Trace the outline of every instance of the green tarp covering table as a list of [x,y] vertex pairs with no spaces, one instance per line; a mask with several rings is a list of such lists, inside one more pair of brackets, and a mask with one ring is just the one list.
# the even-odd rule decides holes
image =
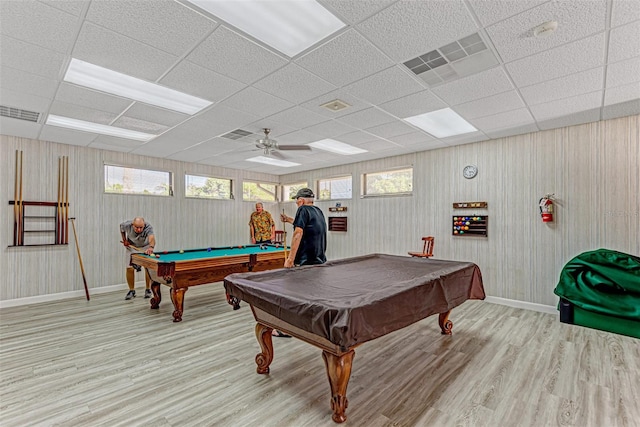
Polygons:
[[600,249],[582,253],[571,260],[564,266],[554,293],[560,297],[560,320],[565,323],[570,323],[640,338],[640,257],[608,249]]

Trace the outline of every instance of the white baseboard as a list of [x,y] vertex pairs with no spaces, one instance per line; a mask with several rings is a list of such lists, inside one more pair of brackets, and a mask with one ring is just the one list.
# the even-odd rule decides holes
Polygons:
[[558,311],[557,307],[534,303],[516,300],[501,298],[497,297],[487,296],[484,301],[497,304],[509,306],[511,307],[524,309],[557,315]]
[[[0,301],[0,309],[4,308],[22,306],[32,304],[56,301],[73,298],[81,297],[86,298],[85,289],[59,293],[35,296],[15,299],[10,300]],[[127,284],[123,283],[123,284],[112,285],[103,287],[93,288],[89,288],[89,296],[93,295],[119,291],[126,291],[128,288]],[[145,283],[141,281],[140,283],[136,283],[136,289],[141,285],[144,289]]]

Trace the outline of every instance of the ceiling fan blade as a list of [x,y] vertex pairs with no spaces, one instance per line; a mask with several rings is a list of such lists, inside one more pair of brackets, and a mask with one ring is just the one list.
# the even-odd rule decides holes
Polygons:
[[280,145],[277,147],[281,150],[311,150],[311,147],[308,145]]
[[281,160],[283,160],[287,159],[287,157],[275,150],[270,152],[270,155]]

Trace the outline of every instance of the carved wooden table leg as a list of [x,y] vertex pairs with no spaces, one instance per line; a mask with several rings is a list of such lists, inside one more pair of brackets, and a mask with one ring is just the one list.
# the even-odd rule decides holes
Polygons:
[[351,372],[352,361],[356,351],[352,350],[340,356],[337,356],[326,351],[323,351],[322,355],[325,363],[327,374],[330,384],[332,397],[331,398],[331,408],[333,412],[332,418],[334,422],[339,423],[346,421],[345,411],[348,406],[348,400],[346,396],[347,388]]
[[440,312],[438,321],[441,328],[441,334],[450,335],[452,335],[452,330],[453,324],[448,318],[451,312],[451,310],[450,310],[445,313],[441,313]]
[[273,359],[273,354],[272,331],[273,329],[265,325],[257,323],[255,329],[255,334],[261,348],[262,352],[256,355],[255,359],[257,366],[257,374],[265,374],[269,373],[269,366]]
[[188,288],[176,288],[178,289],[172,287],[170,293],[171,299],[174,305],[174,309],[173,316],[174,318],[173,322],[178,322],[182,321],[183,307],[184,295]]
[[151,309],[158,309],[161,301],[161,298],[160,283],[154,281],[153,280],[151,284],[151,288],[153,295],[153,296],[150,301]]

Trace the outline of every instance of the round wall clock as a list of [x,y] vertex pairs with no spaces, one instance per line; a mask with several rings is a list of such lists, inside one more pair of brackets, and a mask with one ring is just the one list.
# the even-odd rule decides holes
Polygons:
[[477,177],[476,176],[478,172],[478,168],[474,165],[468,165],[464,167],[463,172],[463,176],[468,179],[473,179],[471,178]]

